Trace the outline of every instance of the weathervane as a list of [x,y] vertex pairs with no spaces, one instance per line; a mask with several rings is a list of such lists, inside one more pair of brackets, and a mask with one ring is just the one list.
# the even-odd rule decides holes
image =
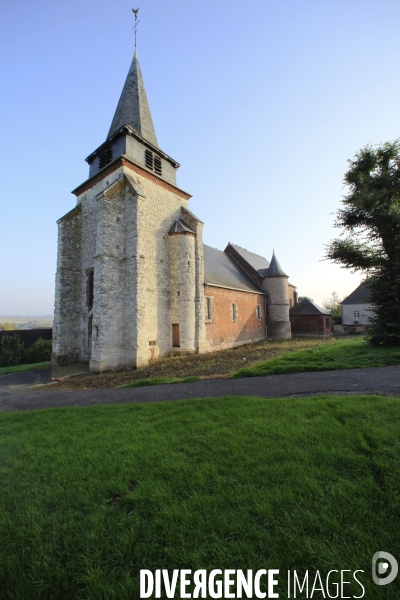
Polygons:
[[133,28],[135,32],[135,51],[136,49],[136,45],[137,29],[137,25],[138,25],[140,21],[136,20],[138,19],[138,16],[139,8],[135,9],[132,9],[133,14],[134,12],[135,18],[135,24]]

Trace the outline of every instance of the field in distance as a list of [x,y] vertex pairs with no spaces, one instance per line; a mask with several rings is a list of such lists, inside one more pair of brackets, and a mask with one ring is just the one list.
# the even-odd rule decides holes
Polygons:
[[[38,328],[53,327],[53,315],[37,316],[18,316],[0,316],[0,329],[27,329]],[[7,324],[7,328],[2,326]]]

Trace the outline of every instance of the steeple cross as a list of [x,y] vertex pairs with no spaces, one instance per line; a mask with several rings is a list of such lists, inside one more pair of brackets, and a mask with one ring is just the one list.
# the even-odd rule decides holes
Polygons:
[[132,9],[133,14],[134,12],[135,18],[135,24],[133,28],[135,33],[135,51],[136,49],[137,29],[137,25],[138,25],[140,21],[136,20],[138,19],[139,8],[135,9]]

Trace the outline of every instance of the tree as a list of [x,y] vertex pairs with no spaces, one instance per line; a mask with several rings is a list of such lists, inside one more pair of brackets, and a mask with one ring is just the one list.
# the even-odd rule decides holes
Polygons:
[[342,322],[341,306],[340,304],[341,300],[337,292],[331,292],[331,296],[322,303],[323,307],[327,310],[332,314],[332,319],[334,324],[341,324]]
[[325,258],[352,270],[363,272],[368,278],[370,300],[374,308],[368,333],[370,342],[374,345],[400,345],[400,139],[373,147],[369,145],[357,152],[354,158],[348,161],[350,166],[344,177],[344,181],[350,191],[342,200],[343,206],[337,213],[335,227],[342,228],[347,236],[342,239],[334,239],[327,245]]
[[0,330],[7,331],[11,330],[15,330],[16,328],[14,324],[9,322],[2,322],[4,323],[0,323]]
[[314,302],[312,298],[305,296],[299,296],[298,298],[298,302],[302,302],[301,301],[306,299],[307,300],[312,301],[310,302]]
[[340,304],[341,300],[336,291],[332,292],[330,297],[323,302],[323,307],[327,310],[332,313],[339,311],[341,308]]

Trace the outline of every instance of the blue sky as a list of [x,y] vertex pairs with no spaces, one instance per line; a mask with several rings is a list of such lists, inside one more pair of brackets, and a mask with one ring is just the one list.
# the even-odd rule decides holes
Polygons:
[[[270,259],[273,249],[300,295],[308,295],[320,304],[334,290],[345,297],[357,286],[361,278],[322,260],[324,244],[340,233],[331,226],[344,189],[342,182],[348,159],[363,146],[400,137],[400,89],[399,66],[400,44],[400,3],[396,0],[247,0],[182,1],[140,0],[138,53],[160,147],[180,163],[178,185],[193,195],[188,207],[205,222],[204,242],[223,250],[229,240]],[[106,137],[133,54],[132,1],[66,0],[61,3],[39,0],[34,3],[22,0],[18,3],[3,3],[0,27],[0,61],[2,92],[0,97],[2,186],[0,249],[0,315],[53,314],[57,240],[56,220],[76,205],[71,191],[88,177],[88,166],[84,160]]]

